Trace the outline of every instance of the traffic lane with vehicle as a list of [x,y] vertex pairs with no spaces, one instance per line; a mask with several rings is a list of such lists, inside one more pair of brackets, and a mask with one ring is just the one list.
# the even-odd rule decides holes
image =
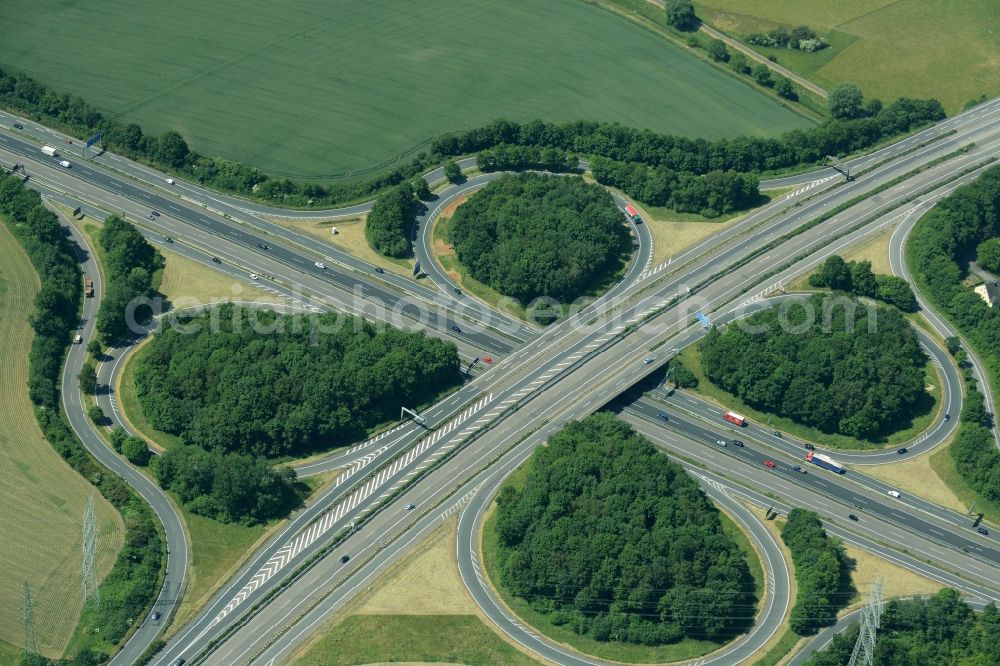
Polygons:
[[81,316],[84,326],[80,333],[83,338],[83,344],[70,346],[63,371],[61,391],[64,411],[71,428],[88,451],[103,465],[126,481],[151,507],[162,527],[166,551],[166,562],[163,582],[149,615],[136,619],[140,625],[109,663],[123,666],[135,663],[140,655],[157,637],[168,624],[160,619],[152,619],[152,613],[172,615],[179,604],[186,585],[189,556],[187,538],[178,508],[158,486],[115,453],[97,433],[88,418],[82,402],[78,376],[86,357],[86,343],[94,337],[96,325],[96,315],[103,292],[103,285],[97,263],[88,241],[82,233],[60,215],[60,220],[76,247],[83,271],[94,281],[94,296],[84,299]]
[[[858,492],[845,483],[844,475],[837,475],[814,465],[799,464],[807,473],[796,472],[793,465],[775,458],[772,454],[760,451],[751,446],[722,448],[715,444],[718,437],[717,432],[695,421],[671,414],[669,420],[665,421],[657,417],[658,407],[640,402],[637,406],[624,406],[623,413],[640,416],[657,427],[677,432],[685,436],[684,441],[698,442],[706,446],[721,460],[735,459],[754,466],[825,496],[854,509],[854,513],[863,513],[888,523],[893,523],[951,548],[970,553],[993,567],[1000,566],[1000,548],[968,527],[933,522],[915,514],[915,510],[904,503],[888,496]],[[764,466],[765,461],[776,462],[772,470]],[[845,511],[844,518],[851,512]]]
[[[797,482],[790,474],[778,474],[759,465],[739,458],[724,458],[678,431],[669,430],[643,416],[623,411],[620,416],[641,434],[673,456],[695,476],[704,475],[724,479],[734,493],[763,508],[769,507],[779,514],[786,515],[792,507],[802,507],[820,515],[829,534],[850,537],[845,540],[856,545],[862,539],[875,544],[877,549],[861,544],[866,549],[892,562],[910,562],[905,566],[978,598],[1000,599],[1000,585],[997,578],[997,568],[979,559],[972,553],[944,546],[931,535],[918,534],[897,522],[890,522],[873,515],[863,516],[856,523],[845,518],[854,507]],[[913,566],[912,562],[920,563],[921,567]]]
[[[855,451],[825,448],[814,444],[815,450],[835,458],[843,463],[868,465],[894,463],[921,455],[934,448],[946,439],[957,426],[957,419],[944,420],[946,415],[958,414],[960,410],[963,381],[948,352],[940,347],[934,340],[920,329],[913,328],[923,348],[943,377],[941,388],[942,408],[928,428],[919,433],[914,439],[880,450]],[[777,431],[768,424],[761,424],[749,418],[746,423],[739,431],[749,433],[770,447],[793,455],[803,450],[808,442],[791,435]],[[666,401],[702,418],[713,420],[720,416],[720,408],[693,394],[678,389]],[[899,447],[904,447],[908,450],[903,455],[897,452]]]
[[[797,466],[806,471],[826,471],[815,465],[804,460],[809,451],[805,448],[789,451],[767,452],[768,444],[760,440],[759,433],[749,432],[742,433],[731,428],[728,422],[723,421],[721,412],[718,408],[704,416],[680,409],[673,399],[680,393],[676,391],[670,399],[664,400],[654,393],[650,395],[636,395],[623,396],[621,404],[649,418],[664,420],[672,419],[705,429],[717,438],[746,437],[772,459],[778,459],[787,464],[793,469]],[[944,522],[958,529],[975,529],[973,518],[910,493],[902,493],[900,500],[914,509]],[[879,496],[889,497],[891,492],[898,492],[896,488],[855,468],[850,468],[846,474],[838,476],[843,483],[853,483]],[[987,530],[988,539],[995,547],[1000,548],[1000,540]],[[783,456],[792,456],[790,460]],[[839,456],[835,460],[842,462]]]
[[[363,214],[371,210],[373,201],[338,208],[319,210],[295,210],[265,204],[229,194],[217,192],[181,180],[170,184],[171,187],[183,188],[187,196],[198,199],[202,205],[216,206],[223,205],[254,214],[275,215],[300,218],[349,216]],[[1000,101],[993,99],[955,115],[899,141],[872,152],[843,160],[843,165],[854,171],[871,166],[918,146],[945,132],[962,127],[965,123],[989,113]],[[93,160],[103,163],[108,167],[161,188],[174,177],[109,152],[94,155]],[[761,179],[761,189],[774,189],[806,184],[839,173],[830,166],[790,175]],[[61,134],[26,118],[0,111],[0,117],[12,126],[22,125],[17,129],[43,143],[50,141],[62,146],[67,139]],[[443,167],[437,167],[423,176],[431,186],[444,179]],[[462,170],[477,166],[475,156],[457,160]],[[587,161],[581,159],[581,169],[590,169]]]
[[[272,243],[266,252],[257,246],[269,240],[248,232],[241,226],[228,223],[182,203],[177,204],[155,193],[151,194],[127,181],[121,180],[87,165],[80,165],[74,172],[74,177],[114,194],[157,210],[170,211],[166,214],[179,221],[236,244],[242,246],[241,259],[252,266],[258,257],[265,256],[281,262],[296,270],[314,273],[326,282],[350,293],[359,291],[362,298],[380,300],[389,311],[398,310],[420,311],[429,327],[448,333],[453,325],[459,325],[470,342],[490,351],[505,355],[513,350],[516,341],[480,325],[474,318],[480,315],[488,317],[497,324],[501,323],[493,314],[480,312],[466,304],[461,304],[456,314],[427,308],[415,298],[409,308],[404,294],[365,275],[357,275],[341,268],[324,270],[316,267],[316,258],[298,253],[282,245]],[[12,153],[33,160],[37,157],[26,144],[15,142],[0,133],[0,146]]]
[[[449,294],[443,294],[412,279],[382,270],[335,247],[310,236],[257,217],[254,211],[229,205],[225,199],[208,192],[208,198],[188,197],[196,204],[214,213],[218,213],[229,218],[217,221],[238,228],[250,228],[267,236],[273,236],[311,252],[331,257],[332,261],[364,274],[370,273],[379,275],[381,280],[394,288],[441,307],[448,307],[452,300]],[[538,332],[519,320],[490,310],[488,306],[475,301],[462,303],[471,317],[490,320],[494,327],[501,328],[508,335],[522,342],[530,339]],[[34,159],[38,148],[26,142],[22,142],[17,146],[20,156]],[[342,217],[353,211],[357,214],[365,212],[371,207],[367,204],[365,210],[355,212],[353,208],[327,212],[335,217]],[[185,202],[175,200],[169,195],[178,191],[179,186],[167,188],[164,199],[179,204],[178,208],[185,206]],[[139,178],[143,182],[152,185],[154,192],[161,189],[161,180],[157,178]],[[104,174],[119,183],[118,188],[124,192],[124,184],[130,184],[130,180],[118,178],[112,171]],[[307,217],[328,220],[330,216],[311,211]],[[0,145],[7,138],[14,142],[19,141],[14,137],[6,137],[0,133]],[[280,214],[280,208],[267,214],[288,217]],[[135,165],[140,171],[151,171],[146,167]],[[153,219],[154,212],[143,215],[148,219]],[[266,243],[257,242],[259,248],[266,249]],[[305,216],[291,216],[295,219],[304,220]],[[89,159],[89,166],[93,167],[94,161]],[[191,185],[189,189],[199,189]]]
[[[612,396],[607,396],[609,398]],[[765,259],[766,261],[766,256]],[[641,340],[640,342],[642,342]]]

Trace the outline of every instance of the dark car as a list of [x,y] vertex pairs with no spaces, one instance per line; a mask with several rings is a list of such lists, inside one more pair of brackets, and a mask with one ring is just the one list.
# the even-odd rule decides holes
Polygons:
[[452,331],[457,333],[461,333],[462,332],[459,326],[455,325],[452,325],[451,328]]
[[740,440],[733,440],[732,442],[735,446],[739,447],[743,447],[744,446],[744,442]]
[[214,263],[221,264],[221,260],[217,257],[212,257],[212,262]]
[[849,514],[848,518],[853,521],[857,521],[859,520],[857,516],[853,514]]
[[384,274],[385,272],[383,268],[379,267],[375,267],[373,271],[377,274]]
[[668,420],[668,416],[666,412],[661,411],[657,413],[657,417],[662,420],[666,421]]
[[944,421],[949,421],[950,419],[950,414],[945,414],[944,417]]
[[150,214],[155,217],[160,217],[160,213],[158,211],[154,210],[152,210]]
[[989,532],[986,528],[980,527],[976,529],[978,530],[976,531],[983,535],[987,535],[990,533]]
[[344,554],[346,555],[341,556],[340,560],[342,564],[348,562],[350,558],[350,555]]
[[258,243],[258,247],[263,250],[268,250],[269,248],[270,247],[266,244],[262,243]]
[[161,615],[159,611],[154,611],[151,616],[152,620],[157,621],[160,619]]
[[811,444],[805,444],[804,447],[808,450],[813,451],[815,450],[815,446]]
[[780,431],[774,430],[773,432],[772,430],[772,435],[776,437],[781,438],[782,437],[782,433]]
[[456,295],[461,295],[462,293],[462,291],[458,288],[454,288],[454,291]]
[[24,128],[22,124],[18,123],[14,123],[13,127],[16,129],[23,130]]
[[174,242],[172,238],[173,237],[166,236],[164,239],[166,243],[172,243]]
[[905,447],[903,447],[897,450],[897,454],[904,454],[908,452],[908,449]]

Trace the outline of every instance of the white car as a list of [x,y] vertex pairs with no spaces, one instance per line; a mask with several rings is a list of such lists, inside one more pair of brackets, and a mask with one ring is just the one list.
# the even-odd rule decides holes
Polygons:
[[325,269],[325,265],[321,262],[315,262],[315,266],[320,269]]
[[653,355],[649,355],[644,358],[644,364],[650,364],[655,361],[656,357]]
[[71,165],[69,161],[67,160],[61,160],[59,163],[60,166],[64,168],[69,168]]
[[73,341],[74,344],[78,344],[82,343],[82,339],[83,341],[82,335],[78,334],[76,334]]
[[169,185],[174,185],[175,183],[174,179],[170,178],[167,178],[165,182]]
[[258,279],[258,275],[256,274],[251,273],[249,276],[251,280],[256,280]]
[[727,442],[725,440],[721,440],[721,439],[716,442],[719,446],[725,447],[727,446]]
[[898,498],[900,497],[900,493],[898,491],[894,490],[890,490],[886,493],[890,496],[894,498]]

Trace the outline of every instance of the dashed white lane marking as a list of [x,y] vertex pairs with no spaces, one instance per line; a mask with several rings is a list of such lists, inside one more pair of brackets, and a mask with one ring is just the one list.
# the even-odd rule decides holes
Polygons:
[[784,197],[786,201],[806,192],[830,180],[838,177],[839,176],[833,175],[809,183],[795,190]]
[[[205,631],[211,629],[242,603],[256,590],[297,556],[338,524],[350,511],[369,498],[399,472],[411,464],[443,437],[486,406],[494,398],[492,393],[466,409],[458,416],[413,447],[404,455],[318,517],[294,536],[266,562],[253,577],[211,622]],[[387,445],[353,462],[347,470],[336,479],[335,487],[340,485],[376,459],[388,449]],[[408,479],[404,476],[382,496],[388,496]],[[432,457],[439,456],[446,452],[442,449],[434,453]],[[421,470],[428,466],[426,462],[415,469]]]

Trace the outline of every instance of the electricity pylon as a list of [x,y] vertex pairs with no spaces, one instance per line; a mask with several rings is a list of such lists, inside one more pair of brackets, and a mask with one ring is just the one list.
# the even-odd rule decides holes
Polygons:
[[95,603],[98,609],[100,605],[100,597],[96,567],[96,525],[94,513],[94,497],[90,494],[85,505],[83,524],[82,561],[82,579],[84,608],[90,602]]
[[36,655],[40,654],[35,630],[30,592],[28,581],[24,580],[24,600],[23,604],[24,624],[24,651],[25,655]]
[[848,666],[854,666],[859,663],[865,666],[871,666],[873,662],[876,639],[876,634],[884,608],[884,600],[882,594],[882,582],[881,578],[872,583],[867,604],[862,611],[862,615],[860,631],[851,657]]

